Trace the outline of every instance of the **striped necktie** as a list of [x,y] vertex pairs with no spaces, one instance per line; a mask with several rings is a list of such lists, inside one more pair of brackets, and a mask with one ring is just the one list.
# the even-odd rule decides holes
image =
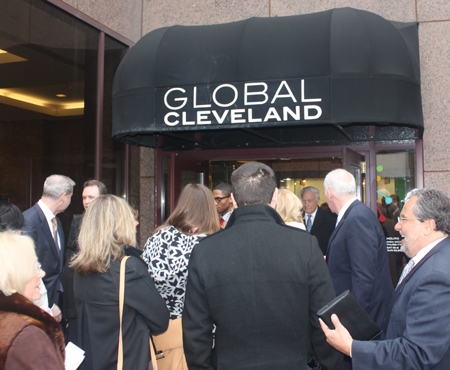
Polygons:
[[57,228],[58,228],[57,224],[57,220],[55,216],[53,219],[52,217],[53,231],[53,238],[58,251],[58,254],[60,254],[60,249],[58,237],[58,232]]
[[312,216],[309,214],[308,214],[307,218],[307,222],[306,226],[309,233],[310,232],[312,227]]
[[411,259],[408,263],[403,270],[398,283],[397,286],[398,287],[403,280],[409,273],[413,268],[415,264],[414,260]]

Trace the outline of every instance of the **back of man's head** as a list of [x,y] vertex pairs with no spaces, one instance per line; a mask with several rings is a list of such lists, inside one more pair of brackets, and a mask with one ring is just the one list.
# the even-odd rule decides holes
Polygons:
[[343,169],[335,169],[327,174],[324,181],[324,185],[325,193],[329,187],[333,191],[335,195],[344,197],[349,196],[356,196],[356,184],[354,176],[349,172]]
[[435,220],[436,225],[435,227],[435,231],[441,231],[450,236],[450,198],[441,191],[431,188],[426,188],[424,189],[413,189],[406,195],[405,202],[406,203],[412,198],[417,197],[417,201],[411,209],[415,217],[422,222],[430,219]]
[[248,162],[241,166],[233,172],[231,176],[232,188],[232,194],[238,206],[242,206],[254,204],[270,204],[276,187],[276,179],[273,170],[268,166],[259,162]]
[[85,182],[83,188],[85,188],[93,186],[97,186],[99,195],[104,195],[108,194],[107,188],[103,182],[96,180],[89,180]]
[[222,192],[223,195],[226,196],[230,195],[232,191],[232,187],[230,184],[226,183],[222,183],[218,185],[213,189]]
[[47,198],[54,200],[58,200],[63,194],[71,195],[73,191],[73,187],[75,186],[75,182],[68,177],[67,176],[55,174],[48,177],[47,178],[44,184],[42,197]]

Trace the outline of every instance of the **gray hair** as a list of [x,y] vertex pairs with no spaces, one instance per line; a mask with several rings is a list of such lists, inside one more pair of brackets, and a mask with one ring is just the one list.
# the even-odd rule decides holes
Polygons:
[[434,231],[440,231],[450,235],[450,198],[441,191],[431,188],[425,188],[423,189],[412,189],[406,196],[405,203],[414,197],[418,198],[411,210],[418,220],[422,222],[426,220],[435,220],[436,226]]
[[354,176],[349,172],[343,169],[335,169],[327,174],[324,181],[324,188],[326,193],[328,188],[331,188],[333,192],[337,195],[356,195],[356,184]]
[[313,192],[315,195],[316,199],[319,199],[320,197],[320,193],[318,189],[312,186],[307,186],[302,189],[300,193],[300,196],[303,197],[304,192],[309,191]]
[[74,181],[68,177],[63,175],[54,174],[48,177],[47,178],[44,184],[42,196],[48,198],[55,200],[59,198],[65,193],[69,195],[73,193],[73,187],[76,185]]

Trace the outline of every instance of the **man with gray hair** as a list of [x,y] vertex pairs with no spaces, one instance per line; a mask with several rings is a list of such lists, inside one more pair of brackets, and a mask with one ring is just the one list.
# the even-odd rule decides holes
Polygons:
[[320,199],[320,193],[318,189],[312,186],[308,186],[303,188],[300,193],[303,205],[304,219],[305,225],[307,230],[318,239],[319,245],[324,255],[326,254],[328,243],[331,236],[335,228],[336,218],[334,214],[319,207]]
[[70,204],[75,182],[68,177],[61,175],[51,175],[45,181],[41,198],[34,206],[23,213],[25,223],[22,232],[26,235],[30,236],[34,241],[38,258],[43,270],[46,274],[43,280],[48,293],[49,308],[57,306],[62,308],[62,274],[64,262],[64,248],[65,242],[63,229],[60,221],[56,215],[65,211]]
[[[365,205],[356,198],[356,184],[353,175],[344,169],[337,169],[327,174],[324,183],[325,197],[332,212],[338,214],[337,225],[329,241],[326,257],[329,270],[337,296],[348,289],[377,324],[381,327],[387,311],[393,290],[385,238],[381,225],[375,214]],[[351,368],[351,361],[347,358],[345,362],[345,368]]]
[[[316,312],[335,296],[330,277],[316,238],[302,230],[286,226],[274,208],[277,202],[278,188],[273,170],[265,164],[257,162],[248,162],[234,171],[231,175],[234,210],[225,229],[204,239],[194,247],[190,259],[185,305],[183,313],[183,341],[187,363],[190,370],[211,369],[255,370],[272,369],[306,369],[309,360],[316,359],[324,369],[337,370],[342,368],[342,356],[327,344],[320,328]],[[213,325],[216,329],[214,338]]]
[[406,201],[395,228],[402,236],[402,251],[411,259],[405,267],[392,299],[387,317],[383,339],[369,342],[353,340],[336,315],[332,319],[336,330],[330,330],[323,322],[321,324],[330,344],[345,354],[352,356],[354,370],[364,370],[368,369],[379,370],[383,369],[401,370],[405,369],[418,370],[426,369],[443,370],[450,370],[450,332],[447,327],[450,320],[450,250],[450,199],[440,191],[430,188],[421,190],[415,189],[407,194]]

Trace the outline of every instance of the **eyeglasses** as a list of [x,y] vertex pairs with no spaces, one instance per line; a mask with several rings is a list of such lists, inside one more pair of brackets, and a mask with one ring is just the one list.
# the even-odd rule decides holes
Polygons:
[[228,198],[231,196],[229,195],[227,196],[219,198],[221,197],[218,197],[214,198],[214,201],[217,203],[223,200],[224,199]]
[[417,218],[411,218],[397,217],[398,223],[402,224],[405,220],[420,220]]
[[42,269],[42,267],[40,263],[36,263],[36,266],[34,270],[38,272],[39,277],[42,278],[44,275],[45,277],[45,273]]

